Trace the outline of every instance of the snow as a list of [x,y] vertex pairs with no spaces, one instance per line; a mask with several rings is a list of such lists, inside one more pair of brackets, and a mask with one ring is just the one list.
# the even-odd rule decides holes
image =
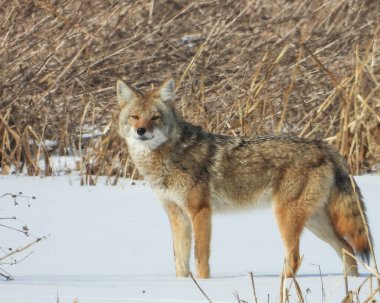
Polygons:
[[[115,187],[102,185],[106,181],[102,179],[97,186],[89,187],[80,186],[79,176],[50,177],[0,176],[1,194],[22,192],[38,199],[30,201],[31,208],[24,202],[14,208],[11,199],[0,199],[0,217],[15,215],[21,222],[25,222],[35,236],[50,235],[48,239],[34,246],[34,253],[15,266],[1,266],[15,277],[14,281],[0,280],[0,302],[13,303],[72,303],[76,297],[79,303],[110,302],[208,302],[190,278],[180,279],[175,278],[170,226],[165,213],[150,187],[141,181],[132,186],[130,180],[123,180]],[[253,272],[258,302],[274,302],[279,302],[280,288],[280,276],[283,263],[284,253],[278,230],[270,210],[247,210],[241,213],[216,215],[213,220],[213,231],[211,265],[212,278],[208,280],[197,280],[212,302],[236,302],[235,293],[248,302],[254,302],[249,272]],[[341,302],[345,294],[344,280],[341,261],[332,249],[306,230],[301,241],[301,252],[304,257],[297,280],[306,298],[307,302],[322,302],[321,280],[317,264],[321,267],[323,284],[327,302]],[[380,207],[376,199],[380,194],[380,175],[355,177],[363,192],[375,244],[380,243]],[[0,246],[21,245],[31,241],[27,237],[0,228]],[[361,268],[362,276],[357,278],[349,278],[349,287],[354,291],[367,275],[366,269]],[[368,282],[359,294],[363,300],[370,292]],[[291,302],[298,301],[293,286]],[[379,253],[376,245],[375,250],[379,259]]]

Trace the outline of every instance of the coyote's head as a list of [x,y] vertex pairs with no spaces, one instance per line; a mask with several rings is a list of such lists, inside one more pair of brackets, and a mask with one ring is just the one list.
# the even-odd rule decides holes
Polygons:
[[151,150],[155,150],[167,141],[170,137],[175,126],[175,115],[171,103],[175,96],[175,82],[171,77],[161,85],[163,86],[152,92],[146,93],[133,89],[122,81],[120,80],[117,81],[117,97],[120,108],[119,123],[119,135],[126,140],[128,145],[145,147]]

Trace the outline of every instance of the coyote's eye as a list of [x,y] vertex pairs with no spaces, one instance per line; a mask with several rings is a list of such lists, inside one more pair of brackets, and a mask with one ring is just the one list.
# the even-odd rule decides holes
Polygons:
[[150,119],[153,121],[157,120],[161,117],[159,116],[154,116]]
[[131,118],[135,120],[138,120],[139,118],[140,117],[136,115],[132,115]]

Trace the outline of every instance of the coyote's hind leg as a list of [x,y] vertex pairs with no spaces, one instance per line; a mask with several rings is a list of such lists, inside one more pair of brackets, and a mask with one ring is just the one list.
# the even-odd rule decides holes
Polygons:
[[291,277],[295,275],[300,265],[300,259],[299,246],[301,234],[303,230],[304,224],[304,219],[299,217],[292,211],[287,207],[277,205],[274,211],[275,215],[279,228],[280,233],[283,241],[286,253],[285,276],[287,277]]

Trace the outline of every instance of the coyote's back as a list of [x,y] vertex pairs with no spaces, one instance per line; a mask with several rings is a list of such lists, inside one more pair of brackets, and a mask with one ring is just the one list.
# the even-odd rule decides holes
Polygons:
[[[342,156],[334,149],[322,141],[315,141],[289,136],[264,136],[249,138],[227,136],[205,132],[200,128],[184,121],[177,115],[173,107],[175,85],[174,80],[168,79],[159,89],[149,93],[138,92],[119,80],[117,87],[118,99],[120,107],[119,133],[126,140],[130,154],[138,170],[151,184],[166,209],[172,226],[174,251],[177,276],[187,276],[189,272],[189,262],[192,231],[194,234],[196,263],[198,275],[204,278],[209,277],[209,264],[212,212],[261,205],[272,205],[286,251],[287,268],[286,275],[290,276],[296,272],[300,264],[299,245],[300,236],[305,227],[334,248],[341,258],[344,249],[353,255],[357,254],[369,262],[369,237],[365,231],[365,209],[359,188],[350,181],[348,165]],[[348,256],[344,265],[347,274],[357,275],[357,264],[355,259]]]

